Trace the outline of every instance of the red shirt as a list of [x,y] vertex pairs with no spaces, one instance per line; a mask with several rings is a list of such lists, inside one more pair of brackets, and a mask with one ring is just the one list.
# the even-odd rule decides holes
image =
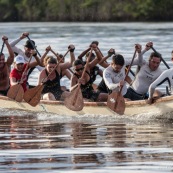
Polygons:
[[[16,78],[16,81],[20,81],[20,80],[25,69],[27,65],[27,64],[28,63],[24,64],[24,66],[22,70],[22,73],[19,73],[17,69],[14,68],[10,73],[10,78]],[[22,84],[21,84],[24,90],[24,93],[27,89],[27,74],[26,72],[23,78],[24,79]]]

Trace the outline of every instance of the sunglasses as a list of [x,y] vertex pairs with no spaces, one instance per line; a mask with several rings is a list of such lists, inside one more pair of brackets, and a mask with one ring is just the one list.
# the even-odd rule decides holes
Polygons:
[[76,71],[79,72],[77,71],[81,71],[85,68],[83,66],[82,68],[76,69],[74,70]]

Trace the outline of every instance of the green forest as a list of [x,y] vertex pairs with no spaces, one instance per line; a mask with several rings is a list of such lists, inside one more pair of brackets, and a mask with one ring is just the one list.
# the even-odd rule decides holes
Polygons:
[[44,22],[48,21],[73,22],[114,22],[146,21],[173,21],[173,1],[167,0],[0,0],[0,22],[15,22],[21,21],[30,22],[39,21]]

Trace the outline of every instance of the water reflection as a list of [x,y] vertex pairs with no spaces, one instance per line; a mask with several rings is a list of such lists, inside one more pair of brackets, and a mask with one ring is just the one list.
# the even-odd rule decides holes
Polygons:
[[[117,123],[119,124],[95,124],[73,123],[64,124],[58,122],[47,124],[43,121],[38,121],[37,118],[32,115],[28,116],[4,116],[0,117],[0,147],[1,151],[0,164],[0,170],[16,170],[20,171],[25,170],[62,170],[89,169],[103,169],[106,167],[115,167],[121,170],[123,165],[124,169],[135,170],[139,169],[146,170],[148,166],[155,170],[163,169],[166,172],[166,165],[172,169],[172,157],[173,151],[171,147],[173,144],[172,133],[173,135],[172,124],[167,125],[159,124],[144,125]],[[157,163],[162,163],[161,165]]]

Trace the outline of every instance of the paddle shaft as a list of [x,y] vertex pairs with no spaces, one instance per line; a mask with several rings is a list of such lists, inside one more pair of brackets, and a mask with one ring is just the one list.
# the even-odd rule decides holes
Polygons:
[[[28,69],[29,64],[32,58],[32,55],[31,55],[29,60],[22,74],[21,80],[20,81],[22,81],[22,79],[23,79],[25,74]],[[19,83],[20,83],[21,82],[19,82]]]
[[88,67],[88,63],[89,64],[92,53],[93,49],[91,47],[91,50],[86,62],[83,72],[81,78],[83,79],[86,71]]
[[[84,79],[84,76],[87,69],[88,65],[89,64],[92,53],[93,49],[91,47],[91,50],[86,62],[84,69],[82,74],[81,79]],[[76,92],[75,97],[73,98],[75,98],[73,102],[73,106],[74,105],[77,99],[78,92]],[[80,89],[80,85],[82,84],[78,83],[77,91],[78,90]]]
[[[130,69],[130,73],[135,77],[135,73]],[[126,69],[128,69],[127,66]]]
[[[51,52],[57,57],[58,56],[51,48]],[[69,67],[68,69],[73,75],[74,73]],[[63,60],[65,56],[65,55],[61,58],[59,57],[60,60],[57,61],[60,61],[62,59]]]
[[[126,80],[127,77],[130,71],[130,69],[133,63],[134,59],[136,55],[136,49],[133,56],[133,57],[129,66],[128,67],[124,80]],[[122,89],[124,85],[123,84],[120,88],[120,92],[119,90],[116,100],[118,100],[119,95],[120,96]],[[118,101],[116,101],[115,105],[115,109],[117,107],[118,103]]]
[[169,65],[168,65],[162,57],[160,53],[158,53],[152,46],[151,48],[152,50],[159,55],[161,59],[167,68],[170,69]]
[[3,42],[0,54],[1,55],[3,51],[5,43],[5,41],[3,41]]
[[34,48],[40,57],[41,57],[41,56],[36,47],[32,42],[29,36],[27,36],[27,37],[30,42],[32,46],[33,48],[34,46]]

